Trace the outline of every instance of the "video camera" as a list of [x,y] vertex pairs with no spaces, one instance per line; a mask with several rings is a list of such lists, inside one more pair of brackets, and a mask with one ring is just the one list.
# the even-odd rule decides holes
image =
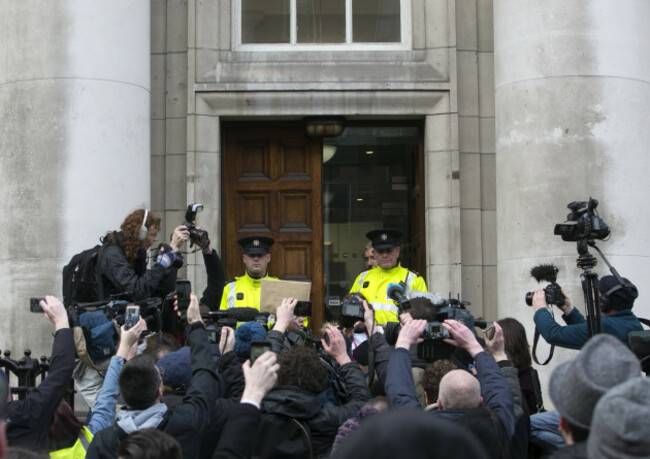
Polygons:
[[210,243],[208,232],[201,229],[197,229],[195,224],[196,214],[203,210],[203,204],[196,203],[188,205],[188,207],[185,216],[185,222],[182,224],[188,228],[190,236],[190,247],[195,244],[202,249],[206,248]]
[[[438,294],[416,293],[428,299],[434,309],[433,314],[433,320],[428,320],[421,337],[423,341],[418,344],[417,351],[418,357],[428,362],[450,358],[454,349],[452,345],[445,343],[444,339],[452,338],[442,324],[446,319],[453,319],[467,326],[470,330],[474,331],[474,327],[485,329],[488,323],[482,318],[474,318],[466,308],[470,303],[451,296],[446,300]],[[401,324],[396,322],[389,322],[386,328],[385,336],[387,343],[394,346],[401,330]],[[410,302],[415,298],[406,299],[403,292],[394,288],[394,297],[403,299],[399,305],[400,309],[406,311],[412,310]],[[408,302],[408,308],[404,307]]]
[[566,206],[572,211],[567,216],[567,220],[575,222],[571,224],[556,224],[554,230],[554,235],[560,235],[564,241],[576,241],[594,239],[603,240],[610,235],[610,230],[608,226],[598,215],[596,209],[598,205],[598,201],[590,197],[588,202],[582,201],[573,201]]
[[210,311],[206,313],[201,313],[202,317],[207,324],[206,329],[211,342],[218,343],[220,339],[221,332],[223,327],[236,328],[237,324],[241,322],[257,322],[267,330],[268,313],[261,313],[255,308],[241,307],[222,310]]

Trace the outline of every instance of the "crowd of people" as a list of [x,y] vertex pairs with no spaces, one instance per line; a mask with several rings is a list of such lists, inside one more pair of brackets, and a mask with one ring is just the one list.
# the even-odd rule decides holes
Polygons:
[[[121,326],[115,353],[93,369],[74,358],[79,348],[66,308],[52,295],[40,302],[46,317],[55,326],[49,376],[21,401],[11,396],[5,372],[0,371],[0,457],[108,458],[408,458],[650,457],[650,422],[645,414],[650,407],[650,382],[645,378],[638,358],[624,343],[626,332],[643,329],[631,310],[638,293],[631,282],[604,275],[598,288],[603,297],[603,333],[589,337],[584,319],[565,294],[563,327],[551,317],[542,291],[533,294],[534,322],[547,342],[580,350],[574,360],[557,365],[551,376],[548,394],[556,410],[546,411],[537,373],[533,367],[525,327],[514,318],[502,318],[481,335],[461,321],[450,317],[438,322],[439,301],[419,275],[399,264],[401,233],[384,229],[369,232],[364,258],[367,270],[358,275],[348,295],[363,305],[363,316],[352,322],[327,323],[319,333],[305,328],[305,318],[296,315],[297,299],[284,298],[266,327],[258,320],[212,327],[207,312],[259,307],[260,281],[268,276],[273,238],[252,236],[239,240],[246,273],[226,283],[223,267],[206,234],[201,246],[209,283],[200,298],[192,292],[187,310],[165,310],[162,330],[150,331],[142,315],[135,324]],[[192,238],[186,225],[174,229],[169,244],[159,244],[152,264],[147,264],[147,251],[156,243],[161,219],[144,208],[129,214],[120,230],[108,233],[100,266],[104,292],[133,292],[134,300],[172,294],[182,259],[180,247]],[[91,410],[83,423],[63,399],[73,376]],[[401,283],[408,305],[395,303],[385,293],[391,283]],[[387,339],[386,326],[393,321],[402,324],[393,345]]]

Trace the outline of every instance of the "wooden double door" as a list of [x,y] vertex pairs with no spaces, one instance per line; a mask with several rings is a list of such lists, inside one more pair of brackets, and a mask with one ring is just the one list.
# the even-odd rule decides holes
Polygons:
[[222,176],[223,183],[222,202],[224,228],[222,252],[227,278],[242,275],[245,269],[237,240],[242,237],[256,235],[271,237],[276,241],[271,250],[270,275],[287,280],[308,280],[312,282],[311,299],[313,303],[312,327],[316,329],[323,322],[323,272],[322,259],[323,237],[321,194],[322,148],[320,140],[306,137],[304,124],[224,124],[222,128],[223,163]]

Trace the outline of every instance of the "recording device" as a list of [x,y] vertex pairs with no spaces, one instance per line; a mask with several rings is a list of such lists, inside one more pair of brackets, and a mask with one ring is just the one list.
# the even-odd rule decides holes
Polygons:
[[188,205],[188,207],[185,216],[185,222],[182,224],[188,228],[190,236],[190,247],[195,244],[201,248],[204,248],[208,246],[210,242],[207,230],[196,229],[195,221],[197,213],[203,211],[203,205],[198,203]]
[[387,289],[387,297],[394,301],[402,311],[410,309],[410,305],[407,298],[405,294],[405,286],[404,282],[400,282],[399,284],[395,283],[390,283]]
[[453,351],[453,346],[442,340],[452,338],[447,329],[442,326],[442,322],[433,321],[427,323],[421,337],[424,340],[417,345],[417,356],[427,362],[431,362],[442,359],[449,359]]
[[484,331],[485,336],[490,340],[492,340],[494,337],[496,330],[494,327],[494,325],[490,326]]
[[191,291],[191,282],[187,279],[177,279],[176,284],[175,291],[177,303],[177,307],[178,311],[186,311],[189,307]]
[[[532,268],[530,274],[538,282],[550,282],[544,289],[546,303],[552,305],[563,306],[565,302],[565,299],[560,285],[556,283],[557,277],[559,270],[554,264],[542,264]],[[527,292],[525,296],[525,301],[528,306],[532,306],[533,292]]]
[[567,220],[576,223],[556,224],[554,230],[554,235],[560,235],[564,241],[595,240],[603,240],[610,235],[610,230],[608,226],[598,215],[596,209],[598,205],[598,201],[590,197],[589,202],[581,201],[573,201],[566,206],[572,211],[567,216]]
[[347,328],[353,327],[355,322],[360,321],[364,322],[364,309],[362,300],[355,295],[351,295],[350,297],[344,300],[341,306],[341,309],[339,322],[342,327]]
[[272,347],[270,341],[266,340],[251,340],[250,362],[252,366],[256,359],[267,351],[271,351]]
[[235,320],[226,318],[227,319],[219,319],[216,325],[213,324],[206,326],[206,331],[208,335],[209,342],[215,344],[219,344],[221,337],[222,332],[224,327],[228,327],[234,329],[236,328],[237,323]]
[[30,312],[37,313],[43,313],[43,309],[40,305],[40,301],[44,301],[46,299],[42,298],[39,298],[34,297],[30,298]]
[[124,325],[125,330],[129,330],[136,325],[139,319],[140,307],[136,305],[127,306],[125,314]]
[[294,309],[294,315],[298,317],[311,317],[312,309],[312,302],[310,301],[298,301]]
[[[435,310],[435,315],[434,320],[428,321],[425,330],[421,336],[424,341],[418,344],[417,352],[419,357],[428,362],[448,358],[453,351],[453,346],[448,344],[443,341],[444,339],[451,338],[448,332],[442,325],[443,320],[451,319],[455,320],[467,326],[470,330],[474,331],[474,326],[484,329],[488,326],[486,322],[482,317],[474,318],[466,308],[471,302],[461,300],[459,297],[455,298],[450,297],[446,300],[437,294],[433,295],[426,295],[430,300],[432,306]],[[401,329],[401,324],[397,322],[389,322],[386,327],[385,336],[387,342],[391,345],[395,344]]]

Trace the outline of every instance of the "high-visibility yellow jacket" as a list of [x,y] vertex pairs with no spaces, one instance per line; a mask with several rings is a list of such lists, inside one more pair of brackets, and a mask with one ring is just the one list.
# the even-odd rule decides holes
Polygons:
[[388,286],[392,283],[396,283],[405,282],[406,286],[405,291],[406,296],[411,290],[416,290],[424,292],[428,291],[424,279],[416,273],[405,268],[398,264],[398,266],[388,269],[384,269],[380,267],[373,268],[362,272],[358,275],[349,293],[361,292],[372,305],[375,311],[375,321],[379,324],[398,321],[398,307],[387,295]]
[[93,438],[93,434],[84,426],[83,426],[76,441],[73,446],[55,451],[50,452],[50,459],[84,459],[89,445]]
[[[260,306],[260,296],[261,278],[256,279],[249,276],[247,272],[244,275],[227,282],[222,295],[220,306],[220,310],[226,310],[230,308],[241,307],[248,307],[255,308],[259,310]],[[266,279],[278,280],[276,277],[272,277],[267,274]]]

